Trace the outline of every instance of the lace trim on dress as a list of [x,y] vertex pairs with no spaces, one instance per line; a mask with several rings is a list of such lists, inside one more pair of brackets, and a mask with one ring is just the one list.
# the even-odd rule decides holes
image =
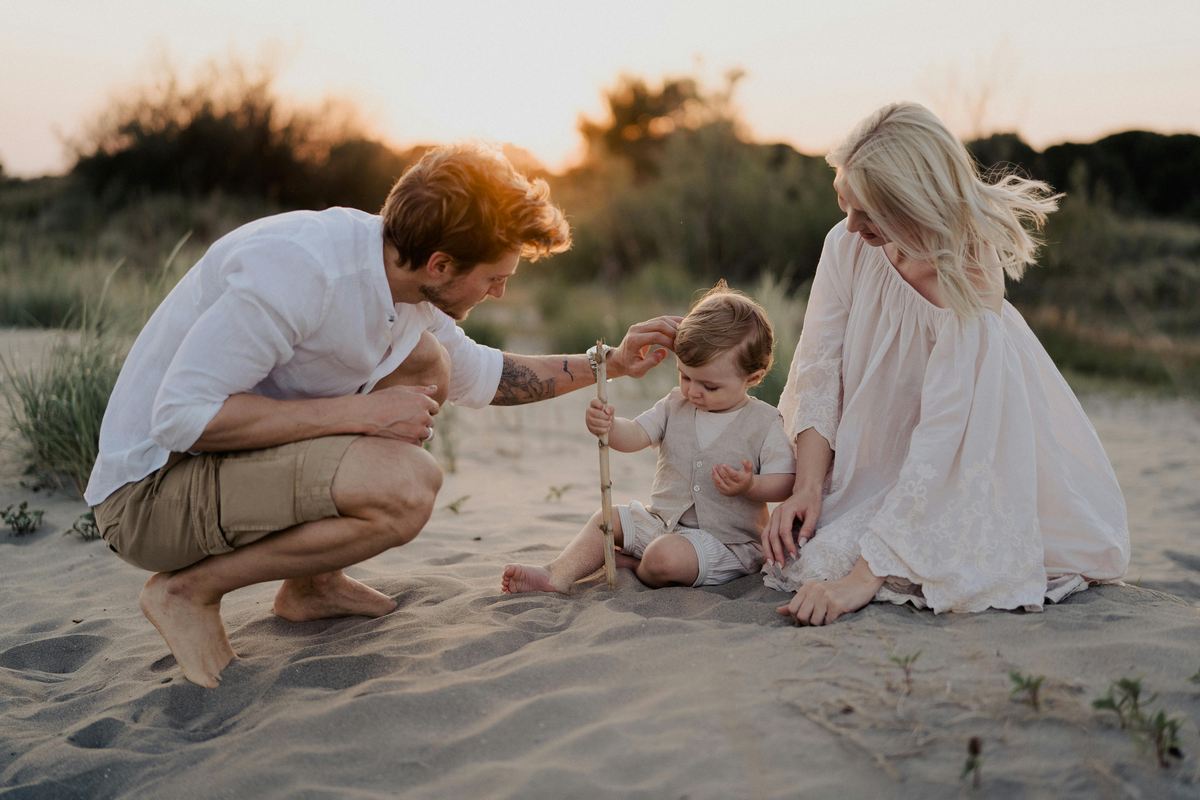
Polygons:
[[873,508],[863,507],[831,523],[819,527],[814,537],[806,542],[801,542],[797,556],[783,567],[771,565],[764,568],[764,582],[768,587],[783,591],[796,591],[802,584],[812,581],[835,580],[848,574],[860,556],[859,540],[873,513]]
[[840,357],[806,364],[797,369],[792,376],[791,398],[793,406],[785,416],[790,438],[811,427],[815,429],[834,447],[837,428],[839,424],[842,400],[841,367]]
[[862,554],[876,574],[895,576],[920,584],[926,600],[935,611],[979,611],[989,608],[1014,608],[1029,605],[1040,606],[1046,590],[1044,556],[1033,499],[1019,506],[1006,497],[1005,486],[989,463],[980,461],[964,467],[956,484],[942,488],[931,486],[938,473],[928,462],[907,462],[895,487],[860,543]]

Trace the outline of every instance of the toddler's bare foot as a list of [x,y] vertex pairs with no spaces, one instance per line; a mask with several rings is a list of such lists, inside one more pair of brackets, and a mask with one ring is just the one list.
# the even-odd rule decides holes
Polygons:
[[275,614],[290,621],[300,622],[334,617],[355,616],[379,617],[388,614],[397,607],[397,602],[390,597],[347,576],[339,570],[306,578],[290,579],[284,581],[275,598],[273,609]]
[[615,556],[615,567],[622,569],[627,569],[636,571],[640,563],[640,559],[628,555],[617,549]]
[[554,582],[550,572],[547,568],[518,564],[508,564],[504,569],[501,581],[501,588],[503,593],[545,592],[567,593],[566,589],[558,587]]
[[163,637],[187,680],[208,688],[218,687],[221,672],[236,656],[229,642],[220,617],[220,603],[206,603],[189,594],[186,580],[166,573],[159,573],[152,576],[145,585],[139,599],[141,610]]

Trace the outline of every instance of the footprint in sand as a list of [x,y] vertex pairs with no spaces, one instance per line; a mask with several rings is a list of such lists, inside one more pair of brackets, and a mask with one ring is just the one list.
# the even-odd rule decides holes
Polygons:
[[91,749],[100,749],[108,747],[115,741],[119,734],[125,730],[126,726],[122,721],[111,717],[104,717],[85,726],[67,737],[67,741],[79,747]]
[[344,690],[376,678],[394,673],[398,664],[394,661],[380,655],[363,653],[353,655],[312,657],[291,663],[280,672],[275,685],[291,688],[311,688],[331,690]]
[[443,651],[440,655],[441,664],[446,668],[453,671],[466,670],[486,662],[509,655],[527,645],[534,637],[524,631],[497,631],[481,639],[475,639],[467,643]]
[[1168,549],[1164,551],[1164,555],[1176,564],[1189,569],[1200,571],[1200,555],[1194,555]]
[[102,637],[83,634],[71,634],[36,641],[12,647],[0,653],[0,666],[15,670],[34,671],[58,674],[66,674],[76,672],[94,656],[108,641]]

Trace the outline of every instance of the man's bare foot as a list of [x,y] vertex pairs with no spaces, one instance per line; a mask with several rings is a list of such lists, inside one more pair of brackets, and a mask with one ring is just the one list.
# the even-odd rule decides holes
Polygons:
[[547,568],[518,564],[508,564],[504,569],[501,581],[501,590],[505,593],[518,593],[544,591],[549,592],[568,593],[566,588],[561,588],[554,583],[551,573]]
[[219,683],[221,672],[236,656],[228,640],[220,615],[220,603],[203,603],[190,596],[186,590],[186,580],[167,573],[159,573],[152,576],[144,586],[139,599],[142,612],[163,637],[183,672],[185,679],[208,688],[215,688]]
[[290,621],[298,622],[335,617],[354,616],[380,617],[394,611],[398,605],[394,599],[346,575],[339,570],[310,577],[285,580],[275,597],[273,608],[275,614]]

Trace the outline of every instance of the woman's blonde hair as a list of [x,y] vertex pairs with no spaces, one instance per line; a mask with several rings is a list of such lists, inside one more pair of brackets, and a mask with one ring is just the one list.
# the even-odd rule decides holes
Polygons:
[[744,377],[760,370],[768,372],[773,364],[774,335],[772,326],[763,307],[746,295],[732,288],[722,279],[697,301],[680,323],[675,336],[674,351],[678,361],[692,368],[702,367],[724,352],[736,349],[735,363]]
[[518,172],[500,151],[484,144],[469,142],[433,148],[403,174],[390,191],[381,212],[384,234],[399,251],[400,261],[413,269],[423,266],[435,251],[448,254],[461,272],[498,259],[507,252],[518,249],[522,258],[533,260],[569,249],[571,242],[570,229],[561,210],[550,202],[548,184],[542,179],[530,179]]
[[845,141],[827,156],[827,162],[839,171],[838,180],[849,188],[872,220],[906,257],[934,264],[943,301],[960,316],[973,316],[983,308],[980,289],[998,279],[998,270],[1017,281],[1034,261],[1041,240],[1036,235],[1061,198],[1046,183],[1007,174],[981,179],[976,164],[963,145],[930,110],[916,103],[899,103],[883,107],[861,122]]

